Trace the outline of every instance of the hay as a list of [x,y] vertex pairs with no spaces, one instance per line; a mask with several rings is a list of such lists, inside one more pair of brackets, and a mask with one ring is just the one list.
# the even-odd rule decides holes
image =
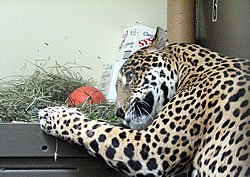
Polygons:
[[[10,78],[7,80],[1,80],[0,84],[0,122],[11,122],[15,121],[32,122],[37,122],[38,118],[37,114],[39,109],[49,106],[67,106],[68,97],[72,91],[79,87],[87,85],[89,86],[93,86],[96,84],[90,79],[86,80],[81,76],[80,72],[72,71],[78,68],[90,69],[83,66],[78,66],[75,64],[71,64],[61,65],[55,62],[55,66],[50,67],[47,69],[38,65],[33,65],[35,66],[35,70],[33,74],[27,77],[23,76],[17,76]],[[111,103],[106,103],[99,105],[88,105],[84,103],[78,106],[85,114],[87,116],[92,119],[99,119],[110,122],[115,122],[118,120],[114,115],[114,105]]]

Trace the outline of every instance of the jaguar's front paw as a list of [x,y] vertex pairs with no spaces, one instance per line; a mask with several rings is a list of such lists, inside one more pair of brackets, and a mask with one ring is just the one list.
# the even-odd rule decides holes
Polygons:
[[76,122],[76,120],[80,120],[81,119],[83,115],[79,110],[75,108],[57,107],[48,107],[39,111],[40,125],[41,129],[48,134],[58,137],[64,138],[62,139],[68,138],[69,134],[68,132],[72,126],[73,122]]
[[59,112],[62,108],[60,107],[46,107],[48,108],[41,109],[39,112],[40,126],[42,130],[48,134],[54,135],[55,134],[56,124],[56,118],[58,118]]

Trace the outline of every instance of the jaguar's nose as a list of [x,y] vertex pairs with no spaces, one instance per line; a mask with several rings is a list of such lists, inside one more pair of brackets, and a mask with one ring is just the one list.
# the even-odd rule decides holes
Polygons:
[[122,108],[118,108],[116,111],[116,116],[121,118],[124,119],[125,115],[125,113]]

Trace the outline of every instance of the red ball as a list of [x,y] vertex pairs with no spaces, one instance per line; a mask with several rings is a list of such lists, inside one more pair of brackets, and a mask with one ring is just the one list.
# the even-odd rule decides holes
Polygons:
[[90,104],[98,104],[102,103],[106,101],[105,97],[101,91],[96,88],[88,86],[84,86],[79,88],[78,88],[71,93],[69,98],[68,101],[68,106],[71,107],[84,103],[86,99],[88,99],[87,103]]

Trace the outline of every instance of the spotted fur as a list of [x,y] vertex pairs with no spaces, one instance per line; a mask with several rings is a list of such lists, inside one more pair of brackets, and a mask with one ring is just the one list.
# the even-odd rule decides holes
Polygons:
[[93,155],[104,160],[110,166],[131,176],[142,177],[163,177],[176,174],[189,164],[193,165],[193,176],[201,177],[210,176],[225,177],[250,176],[250,108],[249,104],[250,98],[250,61],[245,59],[226,57],[195,44],[178,44],[164,45],[165,39],[163,30],[158,28],[156,37],[151,46],[141,49],[131,56],[121,69],[118,77],[117,86],[118,95],[117,104],[117,115],[124,119],[125,124],[133,129],[124,128],[88,119],[78,110],[73,108],[55,107],[45,108],[39,112],[41,127],[46,133],[83,146]]

